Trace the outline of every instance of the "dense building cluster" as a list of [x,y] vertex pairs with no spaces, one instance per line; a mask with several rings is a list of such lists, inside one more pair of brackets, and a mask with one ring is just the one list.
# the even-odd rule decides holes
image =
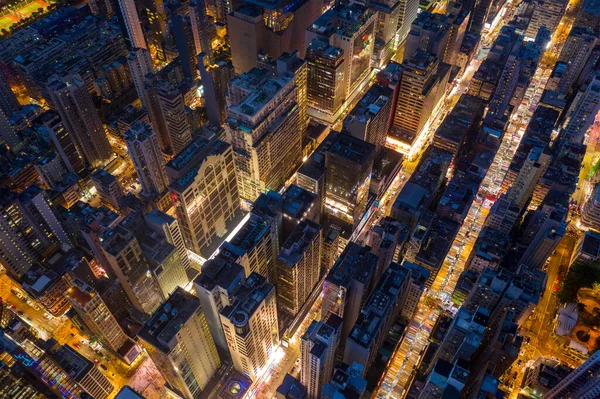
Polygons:
[[195,399],[276,399],[600,398],[600,171],[600,5],[597,0],[456,0],[290,1],[228,0],[16,0],[0,6],[0,396],[9,398],[124,399],[152,397]]

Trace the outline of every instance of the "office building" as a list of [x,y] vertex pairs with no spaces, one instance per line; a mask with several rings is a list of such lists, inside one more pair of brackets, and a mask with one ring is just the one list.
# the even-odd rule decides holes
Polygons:
[[[125,134],[124,139],[138,178],[142,188],[142,195],[157,202],[162,202],[160,199],[166,196],[169,182],[165,169],[165,163],[163,154],[160,149],[158,139],[155,132],[149,124],[135,123]],[[159,209],[165,209],[170,207],[170,198],[166,197],[167,202],[166,206],[159,207]]]
[[200,300],[212,336],[217,347],[225,353],[229,351],[226,338],[224,334],[220,318],[221,311],[227,306],[232,305],[235,299],[235,295],[244,282],[246,277],[243,267],[239,264],[230,262],[220,256],[218,256],[207,261],[202,268],[202,272],[194,281],[194,286],[196,294]]
[[324,211],[330,218],[339,220],[344,224],[352,226],[352,230],[358,225],[366,212],[371,173],[375,156],[375,146],[343,133],[338,135],[325,153],[325,207]]
[[119,5],[128,36],[132,48],[147,49],[147,46],[139,16],[137,6],[134,0],[118,0]]
[[577,95],[568,111],[570,118],[564,129],[564,135],[569,140],[578,143],[583,143],[589,128],[591,127],[600,108],[600,75],[596,75],[591,81],[585,90]]
[[399,9],[398,22],[397,31],[395,41],[395,49],[404,43],[410,31],[412,23],[416,19],[418,15],[419,5],[419,1],[413,0],[400,0],[398,5]]
[[0,138],[6,145],[11,151],[16,152],[22,147],[22,141],[19,137],[18,134],[10,122],[7,116],[4,111],[0,108]]
[[568,3],[566,0],[538,0],[533,3],[534,5],[533,14],[525,32],[525,37],[531,39],[535,39],[538,33],[538,30],[543,26],[547,28],[552,34],[557,27],[564,13]]
[[124,194],[121,185],[115,176],[103,169],[99,169],[91,175],[91,180],[101,200],[101,204],[115,211],[119,211],[119,202]]
[[102,298],[96,290],[79,279],[74,279],[72,287],[68,289],[65,296],[94,337],[100,341],[114,352],[118,352],[130,339],[125,333],[107,306]]
[[321,15],[323,3],[318,0],[302,0],[289,7],[288,3],[281,1],[267,3],[254,0],[245,0],[236,8],[233,2],[227,14],[227,27],[231,45],[232,62],[235,69],[235,73],[239,75],[245,73],[258,66],[258,58],[266,56],[274,59],[286,52],[299,51],[300,58],[304,58],[306,46],[310,40],[304,36],[304,31]]
[[197,55],[194,35],[193,30],[194,28],[191,16],[182,13],[171,16],[170,29],[175,39],[175,46],[177,50],[183,76],[187,82],[193,82],[197,77]]
[[267,282],[266,278],[256,273],[252,273],[247,279],[243,286],[235,295],[234,303],[223,308],[220,315],[223,328],[235,370],[251,379],[252,381],[256,381],[274,356],[279,344],[278,324],[275,287]]
[[315,38],[310,42],[306,52],[306,60],[308,64],[307,92],[309,112],[312,114],[319,114],[316,119],[334,121],[341,112],[341,107],[344,102],[345,96],[345,75],[346,71],[344,63],[344,54],[341,48],[330,45],[328,41],[320,38]]
[[74,77],[65,83],[57,79],[50,82],[47,87],[50,97],[50,101],[60,116],[65,127],[88,166],[95,167],[109,160],[113,154],[101,121],[92,99],[83,81],[79,77]]
[[170,84],[165,82],[159,85],[157,89],[157,98],[164,122],[169,143],[169,153],[175,155],[179,154],[191,141],[191,129],[186,112],[184,99],[182,94]]
[[176,247],[165,240],[161,237],[152,237],[150,234],[142,237],[141,243],[142,253],[147,260],[150,267],[150,270],[160,289],[164,298],[168,297],[178,287],[186,287],[189,281],[180,253]]
[[515,181],[507,193],[507,199],[518,206],[522,210],[528,202],[535,188],[550,164],[551,156],[545,152],[542,147],[535,147],[531,149],[527,158],[523,164]]
[[379,258],[370,252],[369,247],[363,247],[350,241],[329,272],[326,278],[323,289],[322,312],[322,318],[326,319],[330,314],[334,314],[343,319],[343,325],[340,340],[340,346],[344,345],[349,334],[359,316],[361,306],[364,304],[375,282],[374,275]]
[[375,359],[384,340],[404,305],[410,279],[410,271],[397,263],[393,262],[386,269],[378,281],[369,297],[362,307],[359,315],[345,345],[344,361],[347,365],[356,362],[361,364],[368,370]]
[[63,182],[63,175],[67,172],[58,153],[54,151],[36,161],[35,168],[43,185],[48,188],[53,188]]
[[277,284],[276,275],[276,257],[279,251],[278,231],[274,227],[272,218],[259,216],[253,213],[248,220],[232,239],[223,243],[219,249],[219,255],[233,262],[236,262],[243,266],[247,277],[253,273],[257,273],[267,278],[269,282],[275,285]]
[[398,94],[398,100],[396,106],[393,123],[395,130],[390,133],[400,144],[402,152],[411,155],[417,153],[424,144],[425,139],[422,130],[444,93],[448,79],[449,66],[440,62],[438,57],[418,49],[413,56],[403,63],[403,72]]
[[448,49],[448,43],[451,25],[446,15],[426,11],[419,13],[413,22],[407,37],[403,57],[403,61],[407,61],[411,59],[419,49],[436,56],[440,61],[446,59],[446,53]]
[[389,62],[394,54],[396,47],[396,38],[398,26],[398,20],[401,9],[401,2],[397,0],[384,0],[382,1],[376,1],[369,3],[370,7],[377,12],[377,26],[375,32],[375,43],[373,53],[373,63],[374,67],[381,69]]
[[319,196],[294,184],[290,184],[281,197],[281,226],[280,242],[285,241],[297,228],[299,223],[307,219],[316,223],[320,223],[321,211]]
[[[373,54],[378,13],[372,9],[357,3],[350,3],[346,5],[341,4],[327,11],[312,23],[306,30],[306,43],[312,43],[313,39],[318,38],[335,47],[341,49],[343,60],[342,67],[344,71],[343,100],[352,100],[361,90],[357,90],[368,77],[371,71],[371,59]],[[309,115],[320,120],[327,124],[331,124],[338,118],[334,113],[331,118],[326,119],[316,110],[309,108]],[[336,53],[334,48],[325,48],[326,53]]]
[[[169,188],[176,205],[176,213],[186,248],[196,254],[209,257],[232,227],[233,222],[238,214],[240,206],[234,163],[232,147],[223,141],[216,139],[210,141],[202,137],[198,137],[166,165],[166,171],[172,183]],[[218,200],[210,201],[215,195]]]
[[289,374],[286,374],[281,385],[277,388],[276,393],[276,399],[307,399],[307,389],[302,385],[300,381]]
[[97,368],[95,364],[84,357],[69,345],[63,345],[56,350],[45,354],[39,361],[37,369],[45,379],[55,381],[59,386],[68,387],[71,392],[80,397],[84,393],[92,397],[100,399],[107,399],[113,391],[114,387],[103,373]]
[[203,52],[198,54],[198,67],[203,87],[207,116],[210,123],[217,126],[223,125],[226,117],[226,105],[227,87],[233,75],[233,68],[231,63],[226,60],[216,60],[212,63],[210,57]]
[[148,107],[146,100],[146,96],[144,89],[146,82],[146,76],[155,72],[152,63],[149,51],[144,48],[134,48],[130,53],[127,59],[131,74],[132,80],[141,103],[146,107]]
[[322,392],[322,399],[333,399],[337,398],[342,399],[348,399],[362,397],[366,390],[367,381],[363,377],[365,369],[364,366],[358,363],[354,363],[350,366],[342,362],[336,365],[331,381],[326,383],[323,387]]
[[385,146],[392,113],[393,97],[393,89],[378,84],[374,84],[365,94],[344,120],[343,125],[343,131],[359,139],[375,145],[378,153]]
[[541,268],[556,248],[567,231],[566,210],[560,206],[554,207],[546,206],[538,213],[543,213],[545,217],[539,226],[535,235],[519,261],[519,265],[524,264],[532,268]]
[[295,317],[299,312],[317,285],[321,274],[321,253],[322,230],[320,225],[309,220],[304,220],[298,224],[296,229],[283,244],[277,258],[277,297],[279,309],[291,316]]
[[212,37],[216,35],[213,24],[206,11],[207,9],[205,0],[195,0],[190,2],[189,11],[190,20],[191,20],[192,35],[194,43],[194,56],[204,53],[206,55],[208,63],[212,63],[213,59]]
[[232,79],[229,85],[226,131],[228,140],[233,146],[240,197],[251,204],[261,193],[269,189],[278,191],[293,173],[302,160],[302,146],[303,128],[300,124],[300,114],[296,81],[293,73],[285,72],[277,76],[270,76],[267,70],[255,69]]
[[177,219],[159,210],[155,209],[148,213],[144,214],[144,220],[149,229],[153,231],[158,237],[162,237],[167,242],[175,246],[179,254],[180,261],[186,271],[190,270],[191,266],[187,251],[179,224]]
[[139,338],[170,388],[186,399],[197,399],[221,365],[220,359],[214,342],[208,328],[205,314],[199,299],[181,288],[177,288],[175,292],[165,301],[144,326],[138,334]]
[[547,393],[544,397],[549,399],[568,398],[574,398],[591,399],[597,396],[600,392],[600,381],[597,374],[600,370],[600,353],[595,351],[588,359],[565,378],[560,381],[556,386]]
[[578,241],[569,263],[572,264],[577,261],[597,261],[600,257],[600,233],[593,231],[586,231]]
[[330,314],[325,321],[313,321],[301,338],[300,348],[301,350],[301,372],[300,381],[307,391],[307,399],[316,399],[321,398],[321,392],[323,385],[331,380],[336,362],[336,352],[341,333],[342,319],[336,315]]
[[112,273],[120,282],[127,296],[135,308],[140,311],[149,314],[155,311],[163,300],[163,296],[159,284],[151,273],[148,261],[143,254],[139,241],[134,235],[136,216],[133,212],[123,219],[116,227],[107,229],[102,234],[102,247],[104,255]]

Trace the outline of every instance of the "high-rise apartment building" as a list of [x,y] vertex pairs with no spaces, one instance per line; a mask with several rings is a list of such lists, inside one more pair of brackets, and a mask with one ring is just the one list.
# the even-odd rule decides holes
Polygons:
[[94,336],[113,351],[118,352],[129,339],[107,306],[102,298],[96,290],[79,279],[75,279],[71,288],[67,291],[66,296],[73,308],[81,318],[87,327]]
[[167,174],[172,183],[169,187],[175,204],[177,217],[186,248],[196,254],[209,257],[232,227],[233,222],[238,215],[240,204],[238,193],[232,147],[228,144],[218,139],[209,140],[200,136],[193,141],[166,165]]
[[322,230],[320,225],[309,220],[304,220],[298,224],[296,229],[283,244],[277,258],[277,296],[279,309],[291,316],[297,315],[316,286],[320,278],[321,264],[321,253]]
[[147,49],[147,46],[139,16],[137,6],[135,0],[118,0],[119,5],[131,46],[131,47],[136,48]]
[[270,76],[267,70],[254,69],[249,72],[232,79],[229,86],[226,128],[228,140],[232,145],[234,150],[240,197],[250,203],[257,199],[260,193],[268,189],[278,191],[300,163],[302,159],[302,127],[300,121],[300,108],[298,102],[298,88],[294,74],[287,71],[277,76]]
[[138,334],[142,343],[164,378],[171,388],[187,399],[197,399],[220,366],[221,362],[209,329],[204,312],[199,299],[181,288],[178,289],[164,302]]
[[103,169],[99,169],[91,175],[91,179],[92,183],[100,197],[101,204],[115,211],[119,211],[119,201],[124,195],[121,185],[115,176]]
[[547,28],[552,34],[560,22],[569,1],[563,0],[537,0],[534,4],[533,14],[532,14],[531,19],[525,32],[525,36],[530,39],[535,39],[538,33],[538,30],[543,26]]
[[170,29],[175,39],[175,46],[177,50],[183,76],[188,82],[193,82],[197,77],[197,59],[196,46],[194,42],[193,25],[193,21],[190,16],[182,12],[171,17]]
[[321,114],[318,119],[335,121],[341,112],[341,107],[344,102],[345,94],[345,75],[346,71],[344,63],[344,54],[341,48],[330,45],[328,41],[320,38],[315,38],[310,42],[306,52],[306,60],[308,64],[307,90],[308,102],[308,107],[311,109],[310,114]]
[[410,31],[413,21],[417,18],[419,7],[419,0],[400,0],[398,5],[399,9],[397,33],[396,32],[395,44],[395,48],[396,48],[405,42],[407,36]]
[[329,272],[326,278],[323,289],[322,318],[326,320],[329,314],[334,314],[343,319],[343,324],[340,341],[341,345],[345,344],[350,332],[359,316],[360,309],[365,302],[375,282],[373,278],[378,262],[378,257],[370,252],[369,247],[363,247],[350,241]]
[[56,79],[50,82],[47,87],[51,103],[59,114],[66,128],[86,162],[88,166],[95,167],[107,161],[112,155],[112,150],[99,115],[84,82],[78,77],[72,77],[66,83]]
[[325,153],[325,211],[330,218],[336,219],[354,228],[359,224],[367,209],[367,204],[371,173],[375,156],[375,145],[363,141],[343,133],[338,135],[336,139]]
[[145,91],[144,90],[146,82],[146,76],[155,72],[152,63],[149,51],[144,48],[134,48],[130,53],[127,59],[131,74],[132,80],[141,103],[146,107],[148,107]]
[[232,61],[236,74],[243,74],[258,66],[258,58],[266,55],[272,58],[277,58],[283,53],[298,50],[300,58],[304,58],[304,51],[309,40],[305,41],[304,31],[321,15],[323,2],[319,0],[301,0],[291,5],[284,1],[276,1],[269,3],[253,0],[244,0],[240,6],[235,7],[235,2],[232,3],[227,18],[227,25],[231,46]]
[[325,321],[313,321],[301,338],[301,375],[300,380],[302,384],[307,390],[307,399],[317,399],[321,398],[321,391],[325,383],[329,382],[333,375],[333,371],[336,361],[336,352],[341,333],[342,319],[336,315],[330,314]]
[[600,75],[596,75],[592,80],[584,91],[578,93],[569,110],[569,119],[564,129],[564,135],[568,140],[579,143],[583,143],[588,130],[593,123],[600,108]]
[[165,163],[156,134],[150,125],[146,123],[135,123],[125,134],[124,139],[138,178],[142,188],[142,195],[159,205],[158,209],[167,209],[171,204],[170,198],[167,194],[169,182],[165,169]]
[[[378,13],[372,9],[357,3],[351,3],[347,5],[339,5],[327,11],[306,29],[306,42],[311,44],[314,38],[321,39],[329,44],[342,50],[344,77],[343,100],[351,100],[360,92],[359,87],[368,77],[371,71],[371,60],[374,48]],[[309,108],[309,116],[322,120],[327,124],[332,124],[336,119],[326,119],[316,110]],[[328,53],[335,50],[331,49],[325,49]]]
[[136,214],[131,213],[115,227],[104,231],[102,245],[104,253],[111,271],[120,282],[128,298],[136,309],[149,314],[155,311],[163,300],[162,292],[158,283],[150,271],[150,267],[148,261],[143,254],[139,241],[134,235]]
[[566,68],[561,78],[557,88],[561,92],[566,93],[570,90],[571,86],[576,82],[585,66],[586,63],[591,55],[594,48],[599,42],[598,38],[591,29],[581,26],[574,26],[570,32],[562,48],[558,61],[566,64]]
[[169,143],[170,151],[173,155],[179,154],[191,141],[191,129],[186,112],[184,99],[182,94],[170,84],[165,82],[160,84],[157,90],[157,98],[164,122]]
[[37,185],[32,185],[20,192],[17,197],[16,202],[27,224],[36,232],[36,236],[47,246],[54,244],[59,246],[62,245],[71,246],[73,245],[66,231],[58,214],[47,193]]
[[115,14],[116,10],[114,9],[115,3],[111,0],[90,0],[88,3],[91,13],[97,15],[101,15],[107,18],[107,19],[111,19]]
[[56,113],[52,111],[48,111],[41,116],[40,119],[43,124],[43,128],[47,131],[63,163],[69,172],[81,176],[85,169],[84,161],[74,140],[71,133],[66,129],[64,124]]
[[229,351],[226,338],[223,329],[220,318],[221,311],[227,306],[232,305],[235,299],[235,294],[244,282],[246,276],[243,267],[236,263],[232,263],[220,256],[218,256],[207,261],[202,268],[202,272],[194,281],[194,286],[196,294],[199,298],[203,308],[209,329],[217,347],[225,353]]
[[274,355],[279,343],[278,323],[275,288],[267,282],[266,278],[256,273],[252,273],[244,284],[244,289],[240,289],[236,295],[233,305],[226,306],[220,313],[222,325],[234,366],[237,371],[249,377],[252,381],[256,380]]
[[404,69],[401,80],[395,112],[393,126],[396,130],[391,133],[396,139],[405,144],[408,154],[414,154],[424,145],[422,130],[444,93],[448,79],[449,68],[447,64],[440,63],[439,58],[436,56],[418,49],[413,56],[402,64]]

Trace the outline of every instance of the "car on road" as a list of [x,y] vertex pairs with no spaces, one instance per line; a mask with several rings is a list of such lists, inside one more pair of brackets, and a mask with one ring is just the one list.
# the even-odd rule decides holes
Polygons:
[[80,345],[76,343],[74,343],[73,346],[74,347],[78,349],[80,348]]
[[107,370],[109,369],[103,364],[101,363],[99,364],[102,369],[106,371]]

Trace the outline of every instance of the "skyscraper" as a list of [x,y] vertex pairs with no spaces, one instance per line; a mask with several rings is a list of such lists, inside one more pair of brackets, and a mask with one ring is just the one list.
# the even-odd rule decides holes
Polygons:
[[544,395],[544,398],[553,399],[571,398],[590,399],[597,397],[600,392],[600,381],[599,377],[600,367],[600,351],[593,354],[582,364],[565,378],[561,381],[552,389]]
[[405,40],[410,30],[411,26],[413,22],[416,18],[418,14],[419,6],[419,0],[400,0],[398,6],[400,10],[398,17],[398,24],[395,42],[395,46],[400,46]]
[[115,176],[103,169],[99,169],[91,175],[91,179],[92,183],[100,197],[101,204],[115,211],[119,211],[119,201],[124,195],[121,185]]
[[86,162],[90,166],[95,167],[108,160],[112,155],[112,150],[108,140],[98,113],[83,81],[78,77],[70,77],[65,83],[57,79],[51,80],[47,87],[49,92],[51,102],[61,117],[62,121]]
[[[136,123],[125,134],[124,138],[138,178],[142,188],[142,195],[147,198],[152,200],[159,204],[159,209],[165,209],[170,207],[170,197],[167,196],[167,190],[169,182],[165,169],[165,164],[163,155],[161,151],[157,137],[151,126],[147,124]],[[161,199],[166,197],[164,201]]]
[[136,4],[134,0],[118,0],[119,5],[130,41],[131,47],[136,48],[147,49],[147,45],[145,40],[140,21]]
[[193,22],[188,15],[182,14],[176,14],[171,17],[171,29],[175,38],[175,44],[179,55],[179,59],[184,77],[190,82],[196,79],[197,73],[197,58],[196,47],[194,42],[193,27]]
[[238,216],[240,205],[232,149],[230,145],[218,139],[209,140],[200,136],[192,142],[166,165],[167,174],[172,183],[169,187],[175,203],[177,216],[186,248],[196,254],[209,257],[231,228],[232,221]]
[[433,13],[426,11],[419,14],[413,22],[409,33],[407,37],[403,57],[403,61],[410,60],[416,53],[419,48],[424,51],[435,55],[440,61],[445,58],[450,31],[450,24],[447,17],[443,14]]
[[199,299],[181,288],[178,289],[166,300],[143,327],[138,336],[164,378],[169,385],[187,399],[197,399],[204,389],[221,364],[215,345],[209,330],[204,312]]
[[322,386],[331,380],[333,373],[333,369],[336,362],[336,352],[341,333],[342,319],[336,315],[330,314],[325,321],[313,321],[301,338],[301,376],[300,380],[302,384],[307,390],[307,399],[320,399]]
[[213,35],[217,35],[214,31],[214,26],[211,22],[206,10],[206,4],[205,0],[194,0],[190,2],[189,11],[190,18],[191,20],[192,32],[195,48],[195,52],[194,56],[197,56],[201,53],[205,53],[209,63],[213,63],[213,51],[211,42]]
[[266,189],[279,190],[302,160],[302,133],[296,81],[293,73],[285,72],[278,76],[270,76],[267,70],[255,69],[232,79],[229,86],[226,128],[228,140],[233,146],[241,199],[251,203]]
[[22,147],[22,142],[14,128],[9,121],[7,116],[4,111],[0,107],[0,139],[8,146],[11,151],[16,152]]
[[297,315],[319,281],[321,268],[321,252],[322,230],[320,225],[309,220],[304,220],[298,224],[297,228],[283,244],[277,258],[277,296],[279,309],[293,317]]
[[209,260],[203,265],[202,272],[194,281],[194,287],[202,305],[211,334],[218,348],[225,352],[229,351],[226,338],[224,334],[220,318],[220,313],[225,307],[233,304],[237,290],[241,287],[245,280],[246,276],[243,267],[236,263],[231,263],[222,257],[218,256]]
[[162,83],[158,88],[157,94],[158,102],[163,117],[170,146],[170,150],[173,155],[176,155],[184,149],[191,141],[191,129],[185,109],[185,105],[182,93],[168,83]]
[[222,325],[235,369],[255,381],[274,355],[279,343],[278,323],[275,288],[267,282],[266,278],[254,272],[247,279],[244,285],[245,289],[239,291],[233,304],[225,307],[220,314]]

